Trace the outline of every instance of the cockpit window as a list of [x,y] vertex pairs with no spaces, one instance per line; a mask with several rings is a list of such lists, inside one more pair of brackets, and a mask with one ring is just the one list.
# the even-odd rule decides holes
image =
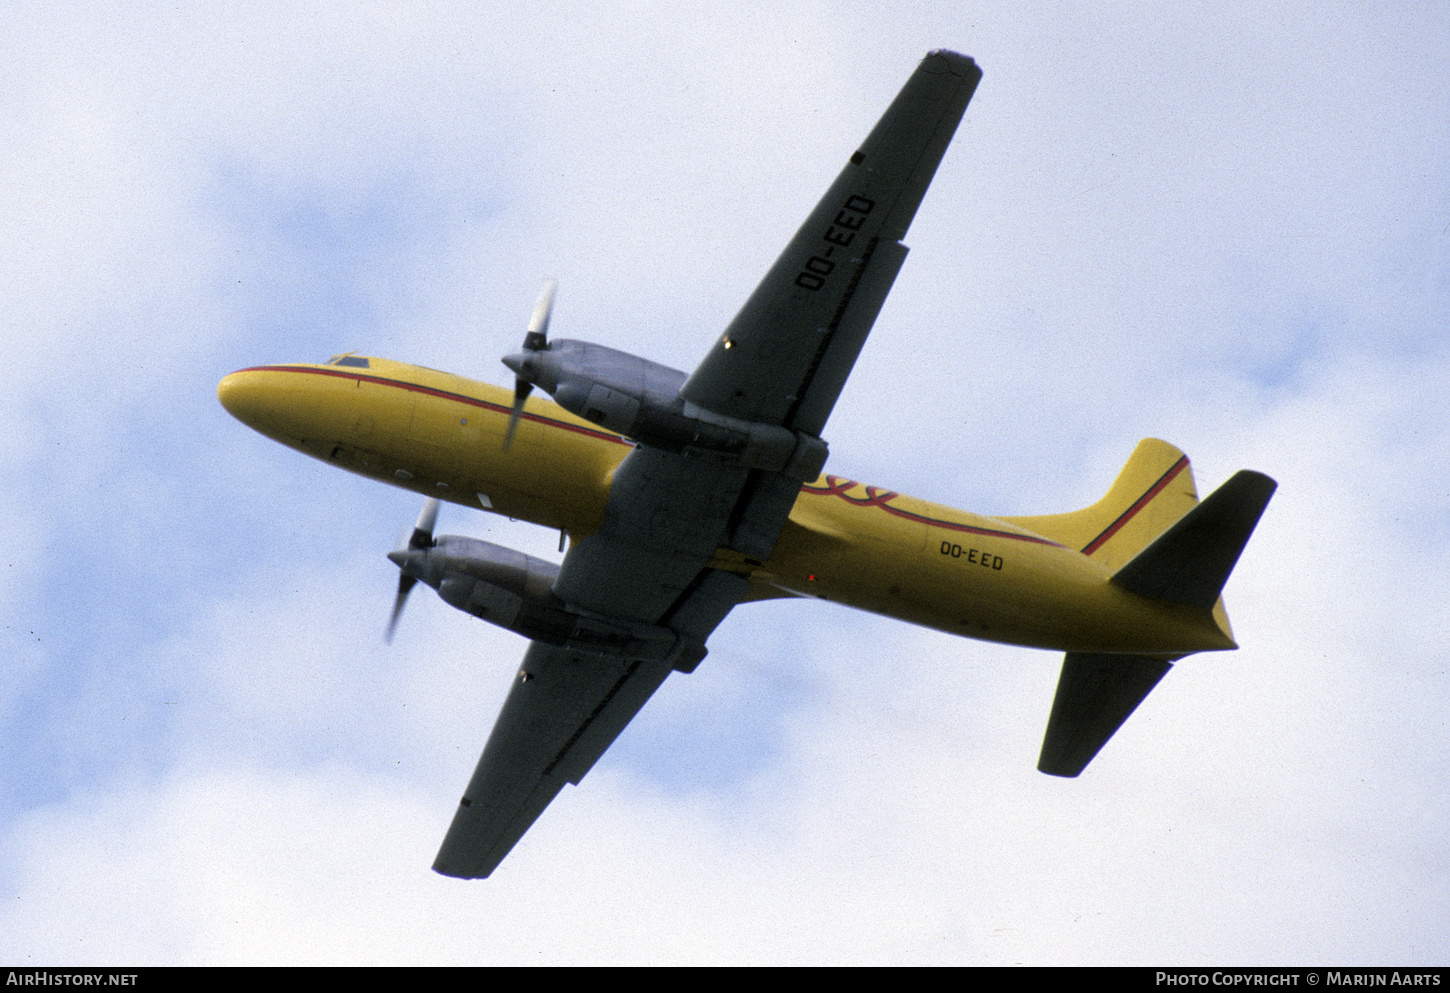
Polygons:
[[361,357],[349,354],[331,356],[325,364],[330,365],[354,367],[365,368],[369,368],[369,361],[366,357]]

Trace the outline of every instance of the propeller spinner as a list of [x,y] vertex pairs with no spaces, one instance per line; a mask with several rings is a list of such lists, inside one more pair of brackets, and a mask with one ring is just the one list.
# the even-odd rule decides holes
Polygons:
[[509,450],[527,398],[533,389],[531,354],[548,350],[547,332],[558,281],[551,278],[544,282],[528,326],[521,353],[505,357],[503,361],[516,375],[514,398],[508,426],[503,443],[503,450]]
[[386,641],[390,643],[407,598],[418,578],[408,570],[408,566],[412,553],[425,552],[435,545],[433,534],[440,504],[437,499],[429,498],[424,504],[407,545],[402,545],[388,556],[401,570],[396,598],[386,633]]

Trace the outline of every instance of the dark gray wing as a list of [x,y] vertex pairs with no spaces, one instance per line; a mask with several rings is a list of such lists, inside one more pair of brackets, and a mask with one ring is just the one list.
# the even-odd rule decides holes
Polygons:
[[676,650],[666,657],[650,659],[587,652],[535,642],[531,644],[433,866],[441,874],[465,878],[488,877],[567,782],[577,785],[673,669],[691,670],[704,654],[704,640],[748,589],[748,581],[732,573],[703,568],[669,620],[681,637]]
[[489,875],[566,782],[578,783],[673,669],[691,672],[705,654],[705,640],[750,587],[743,576],[708,567],[746,474],[648,448],[638,448],[616,470],[602,528],[570,547],[554,585],[554,593],[579,614],[666,629],[676,636],[674,648],[664,657],[646,660],[532,643],[433,867],[444,875],[475,879]]
[[826,450],[818,437],[906,254],[902,239],[981,75],[971,60],[949,52],[931,52],[681,393],[684,400],[722,415],[786,426],[799,434],[797,457],[782,472],[750,469],[702,455],[638,447],[616,469],[602,527],[570,547],[552,590],[572,611],[673,633],[675,646],[668,656],[646,660],[532,644],[436,860],[437,872],[469,878],[488,876],[567,781],[577,784],[672,670],[691,671],[705,654],[705,640],[750,588],[744,576],[708,566],[717,549],[729,547],[760,563],[768,557],[804,481],[818,472]]
[[686,400],[711,411],[751,421],[764,421],[819,435],[908,250],[900,244],[982,74],[971,58],[939,50],[928,55],[681,392]]
[[442,874],[464,878],[488,877],[567,781],[577,783],[669,673],[671,663],[661,660],[651,662],[572,652],[565,648],[532,642],[432,868]]

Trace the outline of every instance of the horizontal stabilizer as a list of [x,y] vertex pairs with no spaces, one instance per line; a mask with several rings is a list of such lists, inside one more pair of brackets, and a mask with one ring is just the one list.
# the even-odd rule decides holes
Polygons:
[[1237,473],[1118,570],[1110,579],[1113,584],[1146,598],[1173,602],[1211,610],[1277,485],[1273,479],[1261,473],[1245,470]]
[[1066,777],[1077,777],[1172,666],[1162,659],[1139,655],[1069,652],[1064,660],[1037,768],[1045,774]]

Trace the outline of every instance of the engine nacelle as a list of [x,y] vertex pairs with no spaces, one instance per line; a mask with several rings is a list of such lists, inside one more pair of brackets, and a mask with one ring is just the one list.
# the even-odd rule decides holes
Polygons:
[[783,471],[803,481],[815,480],[824,464],[828,447],[821,439],[782,427],[717,414],[685,401],[678,393],[688,378],[685,373],[615,349],[575,340],[561,339],[543,349],[510,355],[503,360],[519,377],[544,389],[565,409],[607,429],[618,432],[648,446],[771,471]]
[[473,538],[441,535],[431,547],[396,551],[389,556],[403,572],[434,588],[443,600],[458,609],[526,637],[578,651],[643,659],[674,659],[677,665],[697,663],[704,653],[703,646],[688,646],[677,632],[659,626],[622,621],[570,608],[551,591],[559,567],[518,551]]

